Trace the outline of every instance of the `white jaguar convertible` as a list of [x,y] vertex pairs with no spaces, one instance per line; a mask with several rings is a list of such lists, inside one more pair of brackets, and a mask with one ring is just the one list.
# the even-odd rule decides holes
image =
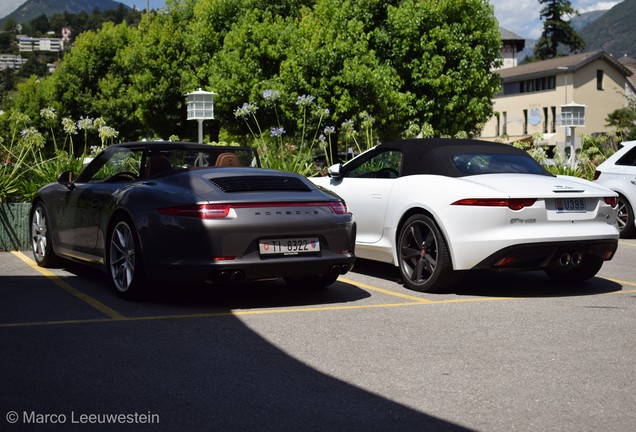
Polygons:
[[410,289],[426,292],[446,291],[458,282],[466,270],[543,270],[552,278],[569,283],[593,278],[601,268],[603,262],[611,259],[616,251],[619,235],[616,225],[617,194],[594,183],[576,177],[552,175],[524,151],[509,145],[475,140],[445,139],[412,139],[381,144],[342,164],[329,167],[329,177],[314,177],[312,182],[336,193],[346,201],[357,223],[356,255],[361,258],[391,263],[399,267],[405,285]]

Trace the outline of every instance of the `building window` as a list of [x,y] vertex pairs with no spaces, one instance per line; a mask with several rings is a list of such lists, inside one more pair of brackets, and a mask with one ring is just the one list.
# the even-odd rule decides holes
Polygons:
[[[528,80],[521,81],[517,84],[519,84],[519,93],[526,93],[537,92],[556,89],[556,76],[548,76],[550,77],[545,77]],[[506,88],[504,85],[504,94],[513,94],[511,87]]]
[[550,132],[553,133],[557,132],[556,131],[556,108],[557,107],[553,106],[551,108],[551,124],[550,128],[551,128]]
[[501,121],[500,114],[498,113],[496,113],[496,136],[500,136],[501,125]]
[[548,113],[548,109],[549,108],[545,107],[543,109],[543,133],[548,133]]
[[528,134],[528,111],[529,110],[525,109],[523,111],[523,134],[526,135]]
[[503,118],[502,125],[502,133],[503,135],[507,135],[508,134],[507,127],[507,112],[503,112],[502,114]]
[[597,90],[604,90],[604,86],[603,84],[604,78],[604,74],[603,70],[597,70],[596,72],[597,78],[596,76],[597,86]]

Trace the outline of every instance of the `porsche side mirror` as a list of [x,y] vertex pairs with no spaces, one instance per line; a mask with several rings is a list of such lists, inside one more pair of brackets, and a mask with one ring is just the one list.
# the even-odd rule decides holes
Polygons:
[[59,174],[58,178],[57,179],[58,183],[62,184],[69,188],[69,189],[73,189],[74,187],[73,182],[74,178],[74,174],[71,170],[66,170]]
[[341,170],[342,166],[341,162],[333,165],[328,168],[328,176],[334,178],[341,178],[342,175]]

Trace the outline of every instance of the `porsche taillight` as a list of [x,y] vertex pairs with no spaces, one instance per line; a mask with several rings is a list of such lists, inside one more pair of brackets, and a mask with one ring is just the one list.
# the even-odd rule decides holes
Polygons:
[[204,219],[218,219],[227,217],[230,210],[230,204],[201,204],[199,205],[184,206],[163,208],[159,209],[159,212],[163,214],[174,216],[190,217]]
[[472,206],[491,207],[507,207],[513,210],[520,210],[526,207],[530,207],[536,202],[536,198],[513,198],[509,199],[501,198],[469,198],[456,201],[452,205]]
[[344,201],[325,201],[321,202],[273,202],[251,203],[217,204],[203,204],[187,206],[170,207],[158,209],[160,213],[173,216],[191,217],[203,219],[218,219],[227,217],[231,209],[244,208],[274,208],[287,207],[291,208],[296,207],[329,207],[332,212],[336,214],[346,214],[348,209]]
[[349,211],[348,210],[346,203],[343,201],[340,201],[336,202],[330,202],[329,205],[332,211],[336,214],[345,214]]

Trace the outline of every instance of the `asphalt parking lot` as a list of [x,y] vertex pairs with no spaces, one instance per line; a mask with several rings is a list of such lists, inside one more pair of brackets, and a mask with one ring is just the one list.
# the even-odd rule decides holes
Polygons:
[[479,274],[469,276],[453,294],[423,294],[406,290],[399,282],[398,272],[392,267],[359,259],[354,270],[327,290],[293,290],[279,282],[218,286],[166,286],[139,303],[121,300],[113,293],[104,275],[72,264],[52,270],[38,269],[28,252],[0,253],[0,431],[46,430],[371,431],[633,431],[636,427],[636,375],[633,364],[636,347],[636,240],[620,241],[618,253],[592,281],[571,286],[556,285],[541,273]]

